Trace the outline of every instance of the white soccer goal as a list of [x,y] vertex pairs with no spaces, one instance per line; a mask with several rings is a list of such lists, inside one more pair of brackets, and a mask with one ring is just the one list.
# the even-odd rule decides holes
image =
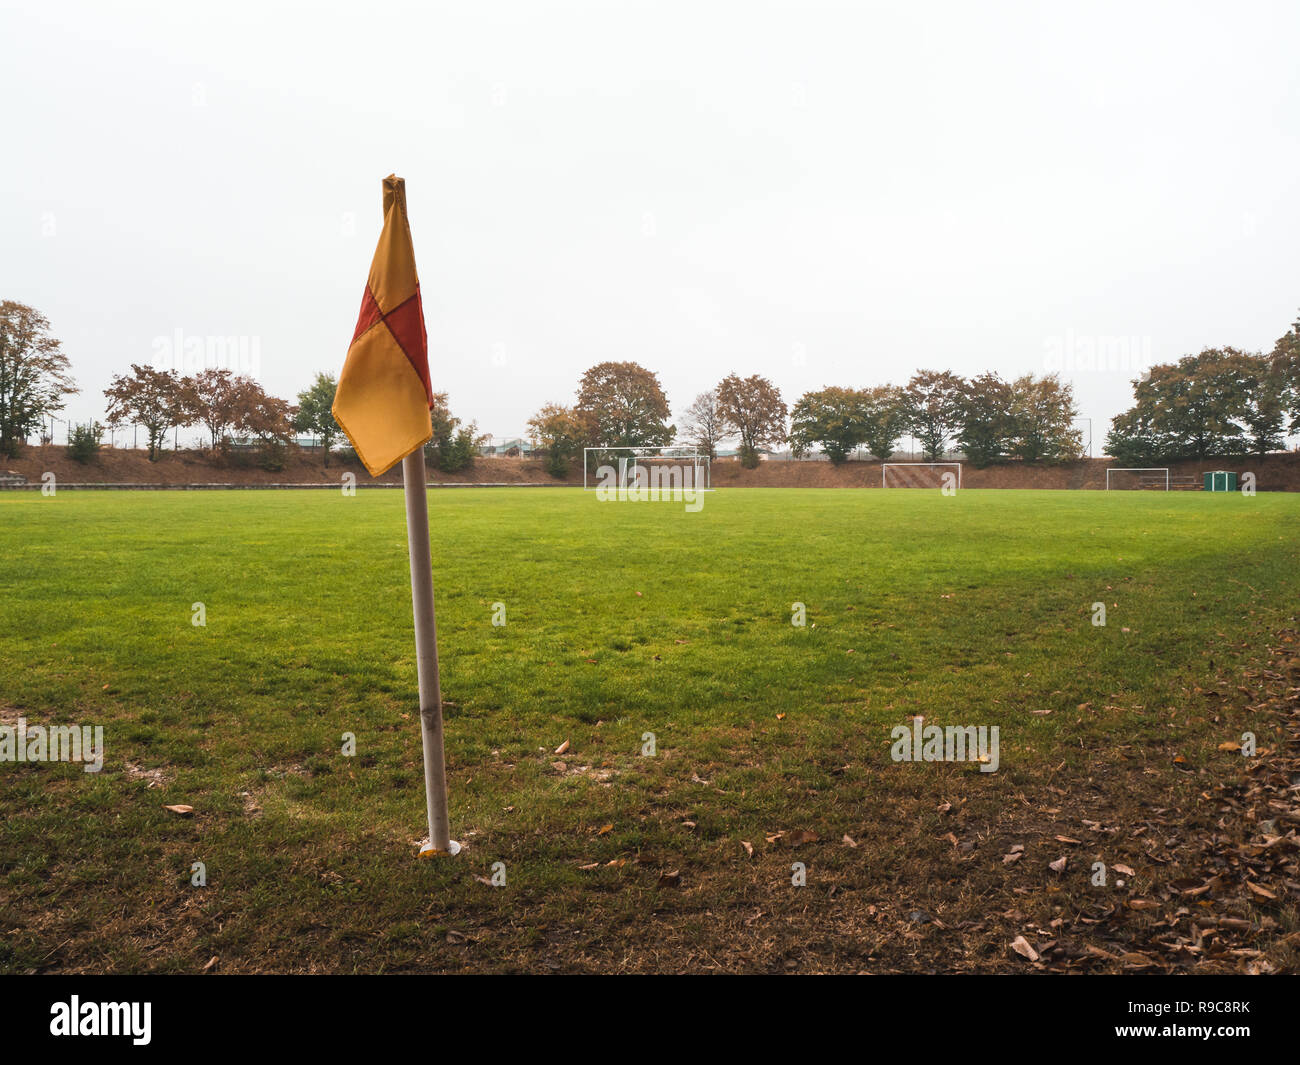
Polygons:
[[1120,478],[1118,487],[1133,489],[1161,489],[1168,491],[1170,487],[1170,468],[1106,468],[1106,490],[1112,490],[1112,474],[1132,474],[1137,476],[1130,478]]
[[961,488],[962,472],[962,463],[882,463],[882,488],[945,488],[945,474],[951,477],[951,471],[956,470],[956,487]]
[[607,490],[652,490],[659,493],[669,493],[685,491],[711,491],[711,465],[708,456],[702,456],[694,447],[678,445],[665,447],[584,447],[583,465],[584,491]]

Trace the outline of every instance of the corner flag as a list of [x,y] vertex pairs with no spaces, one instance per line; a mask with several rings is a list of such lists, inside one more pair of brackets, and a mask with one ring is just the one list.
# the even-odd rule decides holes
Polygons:
[[433,402],[427,358],[427,339],[406,207],[404,180],[391,175],[383,181],[384,225],[372,263],[354,336],[337,387],[332,412],[372,476],[379,476],[431,438],[430,408]]
[[429,842],[420,855],[455,854],[460,850],[449,834],[442,717],[423,446],[431,437],[430,409],[432,397],[427,359],[427,342],[402,179],[390,174],[383,182],[384,225],[372,263],[357,327],[338,384],[332,410],[371,475],[378,476],[402,460],[417,662],[417,672],[429,833]]

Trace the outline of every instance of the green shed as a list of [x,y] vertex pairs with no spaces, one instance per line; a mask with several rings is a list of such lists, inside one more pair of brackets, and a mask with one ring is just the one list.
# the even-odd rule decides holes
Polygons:
[[1237,474],[1232,471],[1206,471],[1204,475],[1204,490],[1215,492],[1235,492],[1237,488]]

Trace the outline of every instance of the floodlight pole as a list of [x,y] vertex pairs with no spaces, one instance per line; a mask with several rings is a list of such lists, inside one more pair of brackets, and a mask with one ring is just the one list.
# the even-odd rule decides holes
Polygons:
[[420,714],[430,849],[436,854],[456,854],[460,848],[450,840],[443,734],[443,724],[436,637],[436,625],[427,506],[426,472],[423,448],[418,447],[402,461],[412,592]]

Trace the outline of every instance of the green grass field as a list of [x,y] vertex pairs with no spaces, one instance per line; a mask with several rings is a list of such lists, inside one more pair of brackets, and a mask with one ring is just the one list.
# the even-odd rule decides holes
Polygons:
[[[711,494],[699,514],[672,503],[602,503],[578,490],[433,490],[430,502],[453,835],[468,846],[460,858],[416,862],[425,816],[402,493],[394,491],[36,493],[0,497],[0,722],[103,724],[105,768],[0,763],[0,971],[200,971],[215,957],[218,971],[837,969],[1009,968],[1001,935],[1088,905],[1088,864],[1150,857],[1126,828],[1140,814],[1183,827],[1215,815],[1196,796],[1242,772],[1242,756],[1217,749],[1249,728],[1271,734],[1243,678],[1262,667],[1273,634],[1292,627],[1300,585],[1300,496],[1133,493],[731,489]],[[889,730],[916,715],[934,723],[1000,726],[1000,768],[892,762]],[[1171,868],[1152,859],[1127,890],[1158,893]],[[1064,876],[1045,869],[1065,848],[1074,856]],[[191,886],[192,862],[206,863],[208,886]],[[807,866],[807,887],[791,886],[793,862]],[[1025,860],[1002,862],[1013,842],[1026,844]],[[1091,624],[1095,601],[1107,603],[1106,627]],[[162,808],[178,802],[196,808],[185,820]],[[793,603],[805,604],[807,625],[791,625]],[[356,735],[356,757],[342,755],[343,733]],[[504,862],[506,886],[491,885],[495,862]],[[1021,917],[980,923],[1015,906]]]

